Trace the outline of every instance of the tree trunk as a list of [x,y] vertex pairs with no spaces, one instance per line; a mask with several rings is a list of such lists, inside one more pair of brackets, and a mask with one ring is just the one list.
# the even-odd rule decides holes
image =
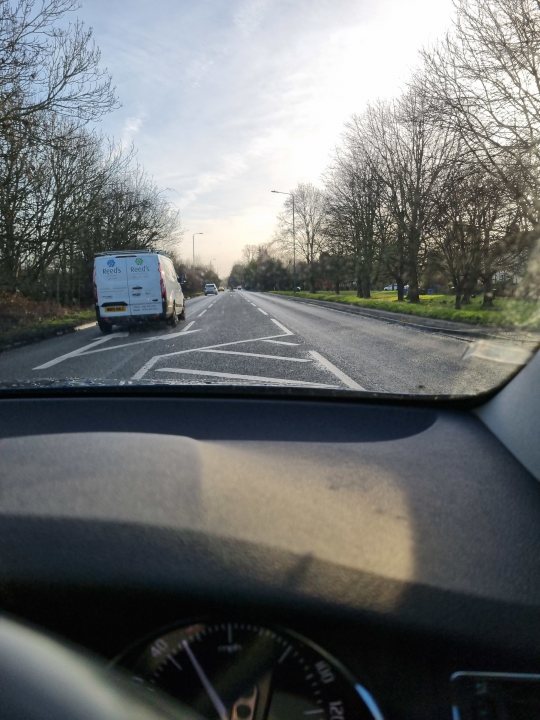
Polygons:
[[356,268],[356,296],[360,298],[362,297],[362,272],[361,267],[359,263],[357,263]]
[[397,285],[398,301],[403,303],[404,299],[404,281],[402,278],[398,278],[397,281]]
[[371,284],[370,279],[368,275],[364,273],[362,276],[361,289],[361,294],[362,298],[367,299],[371,299]]
[[483,291],[484,289],[482,308],[485,309],[490,309],[494,307],[494,303],[493,301],[494,297],[493,288],[492,276],[490,275],[484,279],[483,286]]
[[417,271],[416,267],[409,269],[409,286],[407,298],[410,303],[420,303],[420,297],[418,280]]

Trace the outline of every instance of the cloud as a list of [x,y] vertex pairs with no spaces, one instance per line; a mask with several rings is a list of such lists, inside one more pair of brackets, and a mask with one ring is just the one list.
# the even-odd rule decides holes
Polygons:
[[127,147],[132,144],[136,135],[139,133],[143,123],[143,118],[140,116],[132,116],[125,119],[121,132],[121,137],[120,141],[122,147]]
[[239,154],[230,154],[222,158],[218,163],[218,169],[214,171],[204,172],[191,179],[192,185],[191,189],[181,195],[180,200],[181,207],[185,208],[194,203],[199,197],[208,193],[221,184],[226,183],[239,175],[246,169],[247,165],[243,156]]
[[202,81],[214,64],[213,60],[207,56],[202,56],[189,62],[184,72],[184,75],[188,84],[193,87],[199,87]]
[[251,35],[261,24],[269,4],[269,0],[242,0],[238,5],[233,16],[233,22],[237,29],[245,36]]

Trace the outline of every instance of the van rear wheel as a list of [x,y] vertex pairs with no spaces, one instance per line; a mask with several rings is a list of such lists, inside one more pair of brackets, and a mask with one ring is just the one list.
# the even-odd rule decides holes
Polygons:
[[179,319],[183,321],[186,319],[185,307],[185,303],[182,308],[182,311],[180,315],[179,314]]
[[177,304],[173,303],[172,314],[168,321],[169,323],[172,327],[176,327],[178,324],[179,319],[176,310],[176,305]]
[[98,320],[98,324],[99,328],[103,334],[110,334],[112,331],[112,326],[111,324],[101,320]]

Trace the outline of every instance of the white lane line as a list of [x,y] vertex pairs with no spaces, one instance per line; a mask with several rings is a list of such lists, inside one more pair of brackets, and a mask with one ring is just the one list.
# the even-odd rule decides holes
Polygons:
[[355,390],[365,391],[365,388],[359,384],[347,375],[316,351],[308,351],[315,361],[332,373],[336,377],[339,379],[348,387]]
[[182,334],[187,332],[195,323],[195,321],[191,321],[185,326],[181,332]]
[[281,345],[290,346],[298,346],[302,343],[284,341],[276,340],[264,340],[263,342]]
[[161,356],[158,355],[151,358],[132,376],[131,380],[138,380],[142,379],[147,372],[157,363]]
[[268,313],[266,312],[262,309],[258,307],[257,306],[257,310],[263,314],[263,315],[268,316]]
[[206,309],[202,311],[202,312],[197,315],[197,317],[201,317],[207,312],[208,308],[206,308]]
[[200,351],[206,353],[214,353],[228,355],[237,355],[241,356],[252,357],[265,358],[275,360],[280,360],[292,362],[299,362],[303,363],[312,362],[311,360],[307,359],[295,358],[265,354],[248,352],[235,351],[227,350],[210,349]]
[[[184,354],[203,351],[223,347],[227,347],[235,345],[268,340],[276,338],[283,337],[283,335],[275,335],[259,338],[251,338],[243,340],[234,341],[201,347],[187,349],[154,356],[144,365],[140,369],[131,379],[137,380],[141,379],[146,373],[159,359]],[[192,332],[197,332],[197,330],[193,330]]]
[[118,334],[102,337],[76,350],[58,357],[32,369],[35,370],[40,370],[49,368],[67,359],[83,354],[86,349],[95,347],[112,339],[115,339],[119,337],[127,337],[129,333],[118,333]]
[[240,380],[249,380],[261,382],[266,382],[279,385],[284,385],[308,387],[320,388],[339,389],[339,386],[302,381],[291,380],[253,375],[246,375],[189,369],[171,368],[158,368],[155,372],[164,372],[215,377]]
[[125,343],[111,347],[101,348],[94,350],[90,350],[84,353],[85,357],[87,355],[108,351],[112,351],[127,347],[132,347],[139,344],[143,344],[156,341],[167,341],[185,335],[196,333],[201,331],[201,329],[194,329],[192,330],[183,330],[176,333],[172,333],[164,335],[150,337],[142,340],[134,341],[130,343]]
[[294,333],[288,329],[274,318],[271,318],[272,322],[278,327],[282,330],[285,335],[294,335]]

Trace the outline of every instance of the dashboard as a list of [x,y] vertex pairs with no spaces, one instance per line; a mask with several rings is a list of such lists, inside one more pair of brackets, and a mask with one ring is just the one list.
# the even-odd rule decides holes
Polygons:
[[[538,694],[540,630],[540,491],[530,457],[522,461],[504,445],[504,428],[485,410],[463,402],[440,402],[271,393],[247,396],[216,391],[161,395],[151,388],[145,393],[83,392],[4,397],[0,402],[0,599],[2,611],[90,653],[151,693],[161,688],[207,718],[345,718],[402,720],[534,717]],[[521,423],[517,409],[512,423]]]

